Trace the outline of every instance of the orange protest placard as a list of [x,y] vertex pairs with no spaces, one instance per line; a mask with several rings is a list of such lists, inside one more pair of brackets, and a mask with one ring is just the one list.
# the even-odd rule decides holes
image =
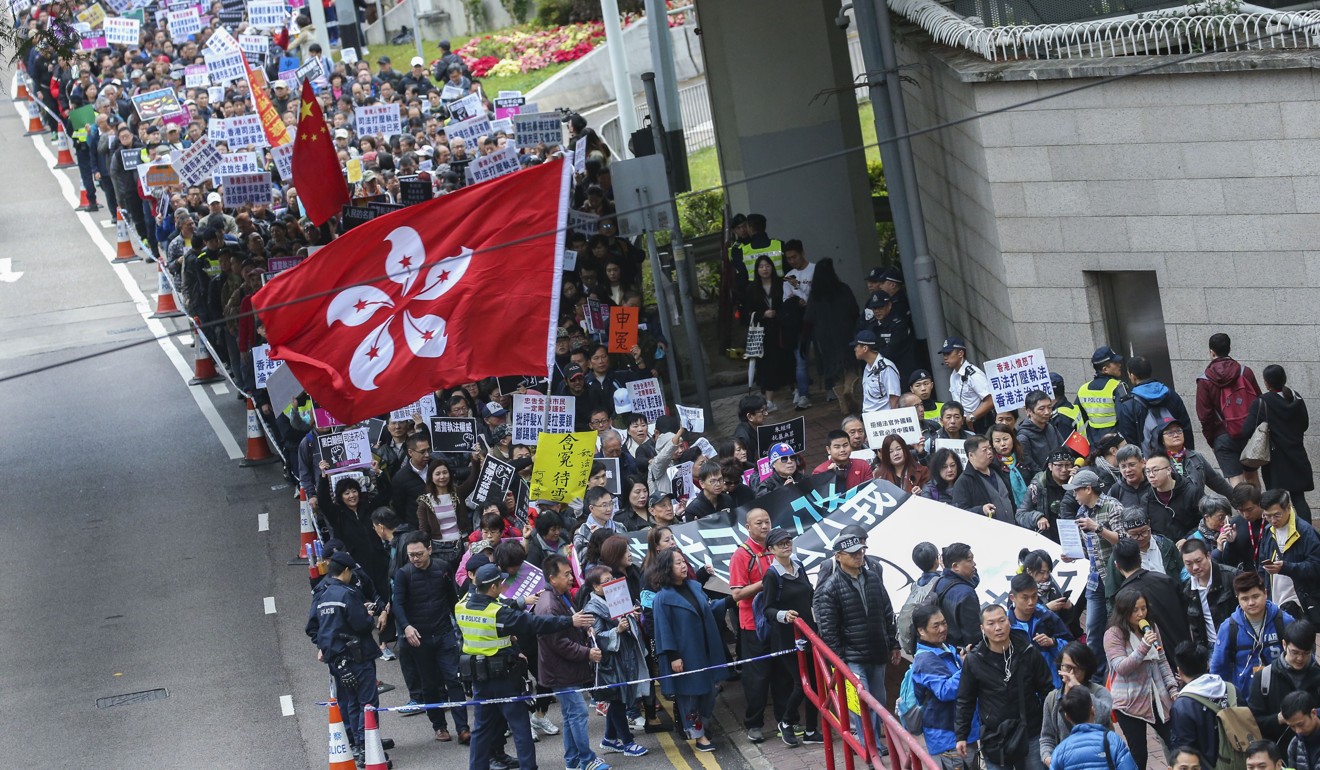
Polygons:
[[619,306],[609,308],[609,332],[608,353],[629,353],[638,342],[639,308]]

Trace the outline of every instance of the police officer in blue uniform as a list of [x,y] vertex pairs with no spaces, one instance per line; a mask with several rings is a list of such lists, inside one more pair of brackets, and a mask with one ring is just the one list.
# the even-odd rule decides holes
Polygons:
[[[504,589],[505,574],[494,564],[484,564],[474,574],[474,590],[458,602],[455,615],[462,638],[460,677],[471,683],[474,700],[480,701],[526,695],[527,662],[520,653],[514,638],[564,631],[571,627],[588,628],[593,624],[591,615],[580,611],[571,616],[538,616],[502,603],[499,596]],[[520,770],[536,770],[537,766],[527,703],[519,701],[476,705],[469,758],[469,770],[488,770],[494,747],[502,743],[505,720],[513,735]]]
[[375,661],[381,653],[371,634],[375,624],[366,607],[366,598],[354,585],[354,559],[343,551],[331,555],[327,576],[319,583],[314,592],[306,632],[319,650],[319,658],[328,665],[336,686],[336,697],[343,713],[346,729],[356,759],[362,755],[364,735],[363,713],[366,705],[378,706],[377,679]]

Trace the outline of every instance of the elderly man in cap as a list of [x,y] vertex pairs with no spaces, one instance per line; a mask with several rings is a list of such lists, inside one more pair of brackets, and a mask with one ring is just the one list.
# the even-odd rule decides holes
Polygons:
[[305,630],[318,650],[318,659],[326,663],[335,682],[335,695],[342,710],[346,729],[355,758],[361,758],[363,750],[363,711],[366,706],[378,707],[377,680],[375,662],[382,652],[371,636],[376,624],[365,606],[366,599],[353,583],[354,559],[345,551],[339,551],[330,558],[326,577],[316,586]]
[[950,397],[962,405],[966,420],[974,432],[981,433],[988,429],[993,419],[994,407],[989,379],[985,373],[967,360],[967,344],[961,337],[950,337],[945,339],[939,352],[946,368],[950,370]]
[[[880,353],[880,344],[874,332],[868,329],[864,329],[856,334],[852,344],[855,357],[864,363],[864,369],[862,375],[862,412],[871,412],[888,410],[896,407],[902,391],[897,367]],[[847,414],[849,410],[845,407],[843,412]],[[845,406],[842,398],[841,407]]]
[[223,235],[238,235],[237,223],[234,217],[225,213],[221,194],[217,192],[212,192],[207,195],[206,200],[208,211],[206,218],[211,221],[218,217],[223,221]]
[[411,59],[410,66],[410,72],[402,77],[399,82],[400,91],[406,95],[407,91],[411,88],[415,88],[419,96],[424,97],[428,93],[436,88],[428,75],[424,59],[420,56],[416,56]]
[[[887,665],[897,665],[900,658],[900,646],[891,599],[885,587],[880,565],[866,558],[866,541],[854,534],[842,534],[832,543],[837,568],[818,585],[811,605],[821,638],[828,647],[837,652],[869,693],[881,704],[887,703],[885,672]],[[883,756],[887,754],[878,714],[872,714],[872,731],[876,750]],[[853,716],[853,728],[857,735],[862,735],[860,718]]]
[[1128,389],[1123,380],[1123,357],[1107,345],[1096,348],[1090,360],[1096,375],[1093,379],[1079,388],[1077,394],[1078,404],[1085,422],[1089,440],[1093,442],[1106,433],[1117,429],[1117,404],[1128,397]]

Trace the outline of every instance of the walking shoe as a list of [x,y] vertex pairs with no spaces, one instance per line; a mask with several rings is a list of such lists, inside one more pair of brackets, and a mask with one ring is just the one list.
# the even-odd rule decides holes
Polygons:
[[439,728],[434,731],[435,740],[439,742],[448,742],[452,741],[452,736],[446,728]]
[[506,756],[504,757],[494,757],[490,760],[489,765],[490,770],[513,770],[518,767],[517,763],[510,757]]
[[704,744],[699,740],[694,743],[694,748],[698,751],[707,752],[711,752],[715,751],[715,747],[713,743],[707,740]]
[[800,739],[802,744],[823,744],[824,742],[823,735],[818,731],[807,731],[802,734]]
[[614,753],[623,753],[625,749],[625,745],[621,740],[615,739],[611,739],[605,738],[600,742],[599,747],[602,751]]
[[535,715],[530,718],[531,727],[547,735],[555,735],[560,732],[559,727],[552,722],[548,717]]
[[762,743],[764,740],[763,730],[759,727],[755,727],[747,729],[747,737],[750,742],[756,744]]
[[631,742],[622,748],[622,752],[627,756],[634,757],[644,756],[649,753],[649,749],[635,742]]
[[394,652],[386,645],[381,646],[381,660],[388,661],[392,661],[398,659]]
[[797,410],[800,411],[811,408],[812,404],[805,394],[794,397],[794,403]]
[[794,731],[794,725],[787,723],[781,721],[778,725],[779,732],[781,739],[786,746],[793,747],[800,745]]
[[630,720],[630,726],[634,729],[644,729],[646,725],[646,721],[644,716],[639,715]]
[[470,741],[470,731],[466,728],[461,728],[458,733],[458,740],[461,745],[469,745]]
[[419,707],[416,700],[411,700],[402,707],[398,708],[396,712],[400,717],[408,717],[422,714],[425,710]]
[[611,770],[611,766],[602,760],[598,758],[593,760],[592,760],[583,766],[582,770]]
[[768,413],[772,413],[778,411],[778,406],[773,402],[767,402],[766,408]]

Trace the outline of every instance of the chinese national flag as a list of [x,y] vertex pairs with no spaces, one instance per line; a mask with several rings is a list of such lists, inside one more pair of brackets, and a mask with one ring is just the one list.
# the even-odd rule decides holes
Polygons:
[[296,139],[292,157],[292,181],[303,209],[315,225],[320,226],[350,203],[349,191],[341,173],[337,154],[320,106],[315,97],[310,81],[304,80],[302,89]]
[[1086,437],[1077,431],[1075,429],[1064,442],[1065,447],[1082,457],[1088,457],[1090,453],[1090,444]]
[[562,266],[563,237],[570,169],[559,159],[403,209],[356,226],[294,268],[275,277],[252,298],[265,328],[272,358],[283,360],[317,404],[350,425],[410,403],[430,391],[488,377],[546,373],[553,359]]

